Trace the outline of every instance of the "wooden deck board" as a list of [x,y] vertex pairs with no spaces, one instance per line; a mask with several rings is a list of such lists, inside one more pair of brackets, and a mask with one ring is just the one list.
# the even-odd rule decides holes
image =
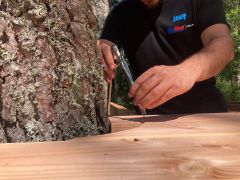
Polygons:
[[73,179],[98,179],[102,180],[115,179],[133,180],[150,179],[199,179],[203,180],[210,179],[240,179],[240,113],[230,113],[226,114],[203,114],[177,116],[160,116],[143,118],[140,116],[135,116],[115,117],[111,118],[114,133],[96,137],[79,138],[65,142],[28,143],[22,144],[0,144],[0,180],[5,179],[15,180],[42,179],[46,180]]

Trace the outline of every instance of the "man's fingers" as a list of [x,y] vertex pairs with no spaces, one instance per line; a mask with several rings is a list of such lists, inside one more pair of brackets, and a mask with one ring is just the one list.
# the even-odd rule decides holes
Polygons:
[[172,88],[167,91],[160,97],[154,102],[146,107],[148,109],[152,109],[156,107],[165,103],[171,99],[177,96],[176,91]]
[[102,53],[104,61],[105,59],[106,67],[105,65],[104,70],[107,76],[107,79],[111,80],[113,79],[115,75],[114,70],[116,68],[116,64],[114,63],[114,59],[111,48],[112,47],[106,46],[102,48]]
[[155,74],[154,68],[152,68],[148,70],[139,77],[138,77],[133,85],[130,90],[128,94],[129,98],[130,98],[134,97],[138,89],[142,84],[143,83],[148,80],[152,75],[153,77],[154,72]]
[[112,51],[112,46],[115,44],[107,40],[102,39],[97,41],[97,51],[99,59],[99,63],[102,64],[105,75],[105,79],[109,82],[111,82],[115,75],[114,69],[116,68],[116,64],[114,62],[114,57]]
[[141,85],[137,90],[134,97],[133,103],[136,105],[148,94],[157,86],[158,86],[159,83],[161,83],[161,76],[160,78],[158,74],[157,74],[152,75],[151,77],[141,84]]
[[112,83],[112,79],[114,78],[109,78],[107,73],[105,72],[107,71],[104,71],[104,75],[105,79],[108,83]]
[[114,62],[114,58],[111,47],[107,46],[104,46],[102,49],[102,53],[104,61],[105,59],[106,65],[107,65],[109,69],[114,70],[116,66],[116,64]]
[[98,44],[96,49],[97,53],[97,56],[99,57],[97,57],[100,64],[105,65],[105,64],[101,50],[99,45]]
[[107,66],[104,66],[103,69],[105,73],[105,75],[108,77],[106,78],[110,80],[114,79],[115,75],[115,74],[114,70],[109,69]]
[[150,93],[146,94],[148,95],[146,96],[137,104],[139,107],[146,108],[150,105],[151,105],[161,98],[170,88],[171,86],[172,85],[168,83],[170,82],[165,81],[161,83],[160,83],[154,88],[152,89]]

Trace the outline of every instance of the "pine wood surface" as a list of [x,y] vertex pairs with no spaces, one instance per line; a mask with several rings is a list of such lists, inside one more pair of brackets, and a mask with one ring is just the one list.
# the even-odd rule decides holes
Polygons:
[[64,142],[27,143],[19,144],[0,144],[0,179],[19,180],[39,179],[50,180],[92,179],[103,180],[142,180],[161,179],[166,180],[177,179],[199,179],[203,180],[214,179],[240,179],[240,113],[228,113],[224,114],[206,114],[145,117],[135,116],[111,117],[113,133],[96,137],[79,138]]

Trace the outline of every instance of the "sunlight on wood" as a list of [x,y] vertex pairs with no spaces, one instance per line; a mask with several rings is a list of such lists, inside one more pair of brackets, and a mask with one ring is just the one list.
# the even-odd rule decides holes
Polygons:
[[110,134],[94,137],[79,138],[64,142],[27,143],[25,144],[2,144],[0,148],[0,179],[62,179],[100,179],[104,180],[113,179],[181,179],[240,179],[240,113],[229,113],[227,114],[206,114],[146,117],[134,116],[112,117],[111,119],[114,132]]

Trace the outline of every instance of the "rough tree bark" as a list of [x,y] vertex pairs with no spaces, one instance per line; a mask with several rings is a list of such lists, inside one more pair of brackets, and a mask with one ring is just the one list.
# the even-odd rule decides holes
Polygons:
[[80,136],[96,135],[110,132],[110,124],[104,106],[105,94],[104,81],[101,67],[98,66],[95,48],[96,39],[93,31],[96,27],[97,23],[96,17],[93,15],[90,3],[86,0],[0,0],[0,87],[1,97],[0,142],[19,142],[42,141],[64,140]]
[[105,19],[107,16],[109,12],[109,4],[108,0],[92,0],[89,2],[91,2],[93,10],[94,15],[97,17],[97,21],[96,34],[98,38],[100,34],[104,24],[105,20]]

